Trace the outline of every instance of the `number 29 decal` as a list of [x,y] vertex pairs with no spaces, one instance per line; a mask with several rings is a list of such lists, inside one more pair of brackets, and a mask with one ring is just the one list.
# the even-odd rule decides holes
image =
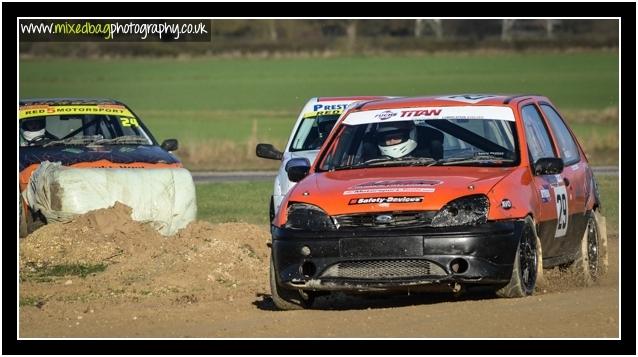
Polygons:
[[555,235],[555,238],[557,238],[565,236],[567,231],[568,225],[568,204],[566,190],[567,189],[563,186],[559,187],[554,187],[554,192],[556,200],[557,219],[557,223]]

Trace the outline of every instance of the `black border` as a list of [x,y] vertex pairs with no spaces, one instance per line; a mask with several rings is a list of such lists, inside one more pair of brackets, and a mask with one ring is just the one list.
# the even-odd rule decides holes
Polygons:
[[[624,196],[630,201],[623,211],[626,224],[624,228],[622,278],[625,283],[622,287],[622,340],[365,340],[239,340],[17,340],[14,316],[18,302],[15,292],[16,242],[14,237],[15,221],[8,218],[3,243],[4,293],[3,306],[3,354],[330,354],[334,353],[369,354],[557,354],[636,354],[634,301],[635,303],[635,230],[634,221],[635,205],[627,191],[635,187],[635,155],[626,154],[622,174],[625,184]],[[481,14],[491,17],[621,17],[622,37],[621,60],[623,64],[621,111],[625,126],[623,148],[625,153],[632,153],[636,141],[633,129],[635,117],[635,25],[636,3],[552,3],[550,7],[543,3],[352,3],[348,5],[340,3],[94,3],[2,3],[3,17],[4,76],[3,89],[6,98],[12,98],[16,64],[15,19],[19,16],[40,17],[111,16],[142,17],[147,16],[196,17],[243,16],[247,17],[272,16],[313,16],[392,17],[409,16],[472,17]],[[14,121],[4,120],[3,158],[8,162],[16,162],[15,150]],[[6,178],[3,187],[5,197],[15,197],[15,182]],[[4,100],[4,116],[9,119],[15,115],[15,108],[10,100]],[[3,199],[5,212],[15,212],[14,198]]]

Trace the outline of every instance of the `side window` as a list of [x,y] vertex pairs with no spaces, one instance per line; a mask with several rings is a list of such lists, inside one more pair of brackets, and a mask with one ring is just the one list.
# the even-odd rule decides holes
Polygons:
[[578,148],[564,122],[555,110],[550,106],[545,104],[541,104],[542,111],[543,111],[548,119],[551,129],[555,134],[558,147],[561,153],[561,156],[566,166],[576,163],[581,160],[580,159]]
[[556,157],[556,156],[553,150],[549,135],[541,117],[534,105],[528,105],[522,108],[522,115],[525,129],[525,133],[528,146],[532,159],[534,162],[540,158],[552,157]]

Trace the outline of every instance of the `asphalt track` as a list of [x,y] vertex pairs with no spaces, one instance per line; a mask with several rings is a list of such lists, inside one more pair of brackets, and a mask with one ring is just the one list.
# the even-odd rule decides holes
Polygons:
[[[273,180],[278,172],[276,171],[232,171],[226,172],[204,171],[191,171],[195,183],[233,182],[240,181],[258,181]],[[619,168],[616,166],[601,166],[593,168],[595,175],[615,176],[619,176]]]

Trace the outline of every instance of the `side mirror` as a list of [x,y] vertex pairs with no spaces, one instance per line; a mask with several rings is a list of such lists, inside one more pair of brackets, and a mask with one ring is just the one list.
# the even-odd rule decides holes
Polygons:
[[274,145],[261,143],[256,145],[256,155],[259,157],[269,159],[277,160],[281,160],[283,157],[283,153],[275,148]]
[[161,148],[167,151],[174,151],[178,149],[178,140],[176,139],[168,139],[164,141],[163,141],[161,145]]
[[540,158],[535,162],[533,166],[534,170],[534,174],[538,176],[539,175],[558,174],[562,173],[564,165],[563,160],[559,158]]
[[288,179],[292,182],[300,182],[303,178],[307,176],[310,169],[310,163],[308,159],[304,158],[294,158],[287,162],[285,169],[288,175]]

